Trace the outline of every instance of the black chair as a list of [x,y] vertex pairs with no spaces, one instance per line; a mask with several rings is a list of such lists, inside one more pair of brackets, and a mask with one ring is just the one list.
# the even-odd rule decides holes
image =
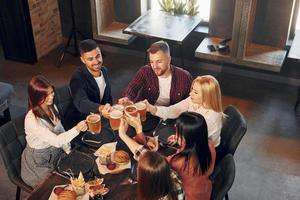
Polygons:
[[212,184],[213,190],[212,188],[211,200],[223,200],[225,196],[226,200],[230,199],[228,197],[228,192],[230,189],[234,181],[235,177],[235,163],[232,155],[231,154],[227,154],[215,167],[214,171],[210,178],[211,178]]
[[24,128],[24,116],[23,116],[9,122],[4,125],[0,127],[0,151],[4,164],[6,171],[11,182],[17,186],[16,195],[16,200],[20,199],[20,195],[21,189],[29,193],[32,192],[33,189],[24,182],[21,177],[21,156],[26,144]]
[[243,116],[238,110],[238,109],[231,105],[224,110],[224,112],[227,116],[225,117],[225,121],[221,131],[221,141],[220,145],[216,148],[217,153],[217,157],[216,162],[217,163],[226,155],[230,152],[233,156],[241,140],[245,134],[247,130],[247,125],[245,120]]
[[62,86],[55,89],[55,103],[58,108],[61,117],[63,120],[66,116],[68,110],[73,103],[71,92],[71,91],[68,85],[64,85],[66,86]]
[[1,114],[3,111],[4,117],[3,124],[11,120],[11,117],[9,107],[10,103],[9,103],[12,96],[15,92],[13,86],[10,84],[2,82],[0,82],[0,110]]

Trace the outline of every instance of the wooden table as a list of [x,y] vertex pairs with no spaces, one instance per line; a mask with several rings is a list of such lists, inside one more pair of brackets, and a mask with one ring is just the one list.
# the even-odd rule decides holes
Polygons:
[[181,57],[183,66],[184,66],[184,60],[182,50],[182,45],[184,41],[188,36],[196,27],[200,22],[201,20],[199,16],[177,15],[173,15],[169,13],[163,11],[149,10],[145,14],[141,16],[132,23],[125,29],[122,31],[125,33],[143,37],[148,38],[157,38],[165,40],[171,41],[180,46]]
[[[93,169],[93,174],[99,177],[104,178],[104,182],[106,186],[110,189],[109,193],[105,195],[105,199],[110,200],[128,199],[129,200],[136,196],[136,184],[130,184],[128,180],[132,179],[133,175],[130,168],[125,170],[119,174],[112,174],[100,175],[96,163]],[[30,200],[48,200],[54,186],[59,185],[70,184],[69,177],[64,177],[58,173],[54,172],[47,177],[30,195],[27,199]],[[87,154],[96,159],[96,157],[92,154],[96,151],[83,144],[76,147],[76,151],[83,152],[81,153]],[[118,151],[120,149],[127,151],[131,155],[130,151],[126,145],[120,139],[116,134],[115,141],[118,141],[117,147]],[[172,148],[164,147],[160,147],[159,152],[165,155],[170,155],[175,153],[176,149]],[[159,131],[164,129],[164,128],[169,125],[165,123],[169,121],[164,122],[160,121],[162,122],[156,127],[155,132],[159,132]],[[171,124],[175,122],[171,120],[170,127],[175,127]],[[135,160],[132,158],[131,162],[134,164]],[[80,159],[78,159],[78,165],[80,166]],[[148,132],[146,135],[150,135]]]
[[[116,174],[112,174],[100,175],[97,168],[97,166],[95,163],[94,170],[94,174],[98,177],[104,178],[104,184],[110,189],[109,193],[105,195],[105,199],[131,199],[132,196],[135,196],[136,184],[130,184],[128,180],[132,175],[130,169],[125,169],[122,173]],[[27,199],[30,200],[47,200],[51,193],[53,188],[58,185],[70,184],[69,177],[65,177],[55,171],[47,177],[30,195]],[[89,151],[87,147],[82,146],[78,148],[85,153]],[[90,151],[91,156],[94,151]],[[80,166],[80,158],[78,161]]]

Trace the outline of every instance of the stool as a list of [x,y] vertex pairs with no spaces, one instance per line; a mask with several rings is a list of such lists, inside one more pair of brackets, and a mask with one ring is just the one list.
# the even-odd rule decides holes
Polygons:
[[6,122],[11,120],[11,118],[9,109],[10,99],[11,97],[14,93],[14,89],[12,85],[7,83],[0,82],[0,112],[3,112],[4,116],[5,123]]

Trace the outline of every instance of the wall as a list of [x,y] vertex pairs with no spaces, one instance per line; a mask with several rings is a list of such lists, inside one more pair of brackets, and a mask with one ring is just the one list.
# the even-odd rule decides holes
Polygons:
[[52,50],[62,43],[62,37],[60,19],[57,0],[30,0],[28,1],[30,13],[33,32],[36,50],[38,59],[43,56],[47,54]]
[[[90,0],[73,0],[75,16],[75,19],[78,31],[83,34],[83,37],[79,37],[79,39],[88,38],[92,38],[92,20],[90,8]],[[130,23],[137,18],[140,14],[140,0],[113,0],[115,5],[115,15],[116,21]],[[72,27],[71,24],[70,0],[58,0],[61,17],[62,33],[64,37],[68,37]]]

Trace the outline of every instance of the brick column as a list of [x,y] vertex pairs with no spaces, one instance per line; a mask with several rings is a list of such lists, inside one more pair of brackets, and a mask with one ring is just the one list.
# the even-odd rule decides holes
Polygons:
[[57,0],[28,0],[29,7],[31,18],[33,32],[37,54],[38,59],[47,54],[52,50],[62,43],[62,36],[60,18]]

